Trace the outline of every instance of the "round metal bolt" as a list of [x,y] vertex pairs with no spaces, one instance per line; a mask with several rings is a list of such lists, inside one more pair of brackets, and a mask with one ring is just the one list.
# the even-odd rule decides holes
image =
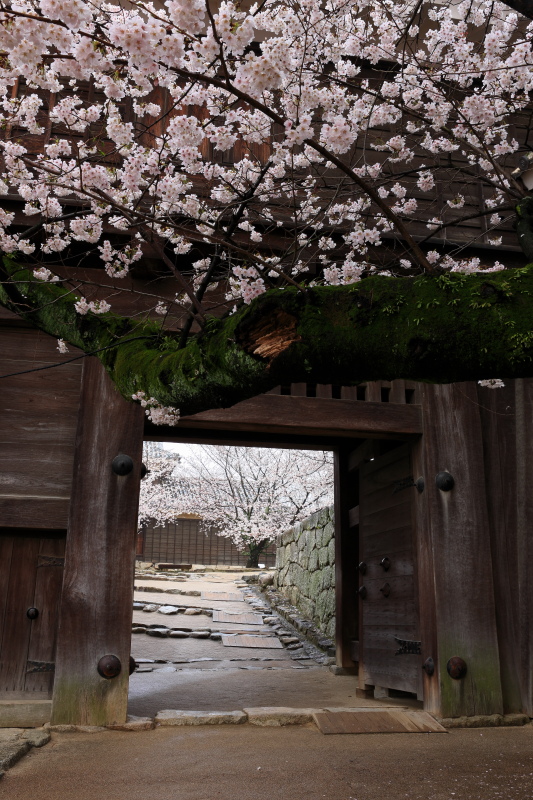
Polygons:
[[434,673],[435,671],[435,666],[434,661],[432,657],[428,657],[422,666],[422,668],[426,673],[430,678]]
[[459,680],[465,677],[467,671],[467,667],[466,663],[462,658],[458,657],[451,657],[447,663],[447,671],[451,678],[455,680]]
[[117,677],[120,673],[122,668],[120,660],[118,657],[112,654],[107,654],[100,658],[97,667],[98,672],[103,678],[110,679]]
[[455,482],[453,476],[449,472],[445,471],[440,471],[437,475],[435,480],[437,488],[442,491],[447,492],[453,489]]
[[119,454],[113,459],[112,464],[112,469],[115,474],[121,476],[127,475],[132,472],[134,465],[133,460],[128,456],[124,454]]

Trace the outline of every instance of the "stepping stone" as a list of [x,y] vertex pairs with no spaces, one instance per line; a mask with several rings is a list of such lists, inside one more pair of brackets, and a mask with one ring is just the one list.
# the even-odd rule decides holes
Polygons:
[[126,722],[107,726],[108,729],[115,730],[136,731],[153,729],[155,726],[153,719],[146,717],[128,716]]
[[169,630],[166,628],[151,628],[146,631],[147,635],[157,637],[164,638],[169,635]]
[[202,613],[202,609],[192,608],[186,608],[184,612],[185,615],[197,615]]
[[168,615],[173,615],[178,613],[178,608],[174,606],[161,606],[159,609],[159,613],[160,613]]
[[188,632],[182,631],[177,631],[171,630],[168,634],[170,638],[188,638],[190,634]]
[[288,645],[294,644],[296,643],[300,644],[300,641],[298,637],[286,636],[280,636],[280,640],[283,644]]
[[132,629],[132,634],[142,634],[146,633],[147,628],[144,626],[133,626]]
[[190,635],[191,638],[202,639],[206,639],[210,638],[210,633],[206,631],[192,631]]
[[248,716],[248,722],[253,725],[268,727],[278,727],[297,724],[306,724],[313,721],[313,716],[321,709],[310,708],[270,707],[256,707],[254,708],[245,708],[244,710]]
[[145,604],[141,602],[137,601],[133,602],[133,610],[141,610],[143,609]]
[[242,601],[243,597],[242,593],[221,592],[211,591],[205,591],[201,593],[201,598],[205,600],[222,601],[230,601],[235,602]]
[[343,711],[320,711],[313,715],[316,725],[323,734],[352,734],[375,733],[425,733],[430,732],[447,733],[446,729],[442,726],[427,712],[395,709],[347,709]]
[[210,639],[216,641],[220,641],[222,638],[222,634],[220,633],[211,633],[210,635]]
[[262,616],[251,613],[232,613],[225,611],[214,609],[213,612],[213,622],[222,623],[227,623],[261,625],[263,621]]
[[165,726],[188,726],[226,724],[241,724],[247,722],[247,715],[241,711],[218,712],[167,710],[159,712],[155,718],[156,725]]
[[282,644],[277,638],[270,636],[263,636],[242,634],[244,635],[236,634],[237,635],[222,634],[222,642],[224,646],[237,647],[271,649],[284,649]]
[[157,611],[159,607],[158,605],[152,604],[147,604],[142,607],[143,612],[148,612],[148,613]]

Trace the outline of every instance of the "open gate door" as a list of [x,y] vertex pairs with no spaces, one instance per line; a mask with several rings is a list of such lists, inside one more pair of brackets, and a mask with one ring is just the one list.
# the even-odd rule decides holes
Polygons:
[[420,651],[418,603],[416,583],[416,569],[412,534],[413,503],[416,491],[413,487],[409,445],[403,445],[361,466],[360,472],[360,563],[359,567],[360,625],[359,652],[359,685],[362,690],[375,686],[414,693],[422,699],[422,675]]

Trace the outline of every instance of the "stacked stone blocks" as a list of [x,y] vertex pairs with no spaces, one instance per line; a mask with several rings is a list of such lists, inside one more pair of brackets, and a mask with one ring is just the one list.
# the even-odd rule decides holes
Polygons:
[[317,512],[284,533],[279,539],[277,549],[274,588],[293,605],[322,632],[327,636],[334,639],[335,635],[335,551],[333,506]]

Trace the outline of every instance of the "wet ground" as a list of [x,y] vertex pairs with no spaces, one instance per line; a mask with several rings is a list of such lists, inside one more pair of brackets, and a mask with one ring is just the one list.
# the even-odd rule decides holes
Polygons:
[[[357,700],[355,696],[356,676],[336,676],[329,672],[327,655],[304,643],[303,647],[293,643],[294,649],[227,647],[219,640],[190,638],[159,638],[143,634],[132,634],[132,654],[139,663],[140,670],[133,674],[130,681],[129,713],[138,716],[152,716],[164,709],[201,710],[234,710],[252,706],[279,706],[306,707],[367,705],[375,702]],[[223,611],[233,614],[254,613],[252,605],[263,602],[259,593],[248,594],[249,602],[244,598],[249,589],[241,583],[239,574],[208,573],[203,577],[192,576],[185,581],[160,581],[138,578],[135,585],[159,589],[216,593],[240,594],[242,599],[238,601],[204,599],[198,596],[162,592],[136,591],[135,601]],[[296,633],[281,618],[278,625],[214,622],[211,616],[201,614],[192,616],[181,613],[169,616],[160,613],[135,610],[133,617],[134,624],[167,626],[168,628],[225,632],[249,632],[267,637],[273,637],[273,628],[280,627],[293,637]],[[279,635],[267,640],[279,642]],[[272,613],[267,609],[259,619]]]

